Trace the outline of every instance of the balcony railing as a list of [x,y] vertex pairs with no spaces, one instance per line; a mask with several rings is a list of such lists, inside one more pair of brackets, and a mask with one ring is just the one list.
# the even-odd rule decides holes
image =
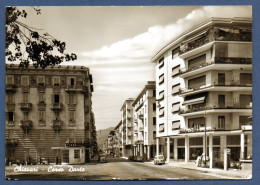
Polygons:
[[32,121],[30,120],[20,120],[19,125],[21,127],[23,128],[21,129],[31,129],[33,125]]
[[38,109],[41,110],[45,110],[46,107],[46,103],[44,102],[39,102],[38,105]]
[[17,86],[13,84],[6,84],[6,90],[7,94],[9,92],[15,93],[16,92],[16,88]]
[[215,41],[239,41],[248,42],[252,41],[252,33],[243,33],[238,29],[231,29],[233,28],[228,29],[215,27],[212,27],[212,28],[208,30],[202,35],[199,37],[198,35],[198,39],[194,39],[189,42],[188,41],[181,44],[180,47],[180,52],[178,53],[182,54],[197,48],[202,46],[210,42]]
[[82,91],[86,91],[87,90],[86,86],[82,85],[67,85],[67,89],[66,87],[65,91],[70,92],[77,92],[78,90],[78,92]]
[[252,58],[238,58],[222,57],[215,57],[214,61],[205,61],[205,63],[204,63],[190,67],[186,68],[185,66],[185,68],[181,68],[179,72],[181,74],[187,73],[188,72],[193,71],[197,69],[200,69],[207,66],[214,64],[250,64],[248,65],[252,64]]
[[59,120],[53,120],[50,125],[51,125],[51,127],[55,130],[61,130],[63,123],[63,121]]
[[43,84],[38,84],[37,88],[38,90],[38,92],[45,92],[46,86]]
[[51,110],[52,109],[54,111],[61,111],[63,108],[63,104],[61,103],[53,103],[52,106]]
[[23,111],[31,111],[32,109],[32,103],[19,103],[19,108]]
[[252,109],[252,102],[242,102],[235,101],[231,102],[227,102],[223,103],[215,102],[203,104],[200,104],[194,105],[189,108],[180,109],[179,113],[182,114],[190,113],[195,112],[208,110],[217,109]]
[[215,86],[219,86],[234,87],[252,87],[252,81],[251,81],[247,79],[240,79],[242,80],[237,79],[229,80],[225,80],[225,82],[218,81],[218,79],[216,79],[208,82],[204,81],[204,82],[197,83],[190,85],[186,88],[181,88],[180,90],[180,94],[182,94],[198,90]]
[[91,144],[91,140],[86,138],[87,139],[81,138],[70,138],[66,140],[66,142],[65,146],[70,147],[83,147],[81,146],[85,147],[89,147]]
[[[179,133],[188,133],[201,132],[205,132],[205,128],[204,126],[202,127],[194,128],[190,128],[180,129]],[[222,129],[218,128],[209,126],[209,128],[207,125],[206,130],[207,132],[214,131],[223,131],[226,129],[220,128]]]
[[15,109],[15,104],[13,103],[6,103],[6,107],[8,111],[14,111]]
[[14,147],[18,145],[18,139],[12,138],[7,138],[6,141],[6,145],[12,147]]

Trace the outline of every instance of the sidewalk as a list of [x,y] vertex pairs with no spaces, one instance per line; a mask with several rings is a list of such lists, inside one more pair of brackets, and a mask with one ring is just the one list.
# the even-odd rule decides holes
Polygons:
[[189,169],[200,171],[201,171],[218,175],[221,175],[235,178],[246,179],[251,179],[252,177],[252,171],[247,171],[241,170],[243,171],[236,169],[229,169],[226,171],[222,169],[212,168],[213,169],[207,168],[197,167],[195,166],[195,162],[188,162],[188,163],[177,161],[173,161],[171,160],[169,164],[165,164],[168,166],[171,166],[180,168]]

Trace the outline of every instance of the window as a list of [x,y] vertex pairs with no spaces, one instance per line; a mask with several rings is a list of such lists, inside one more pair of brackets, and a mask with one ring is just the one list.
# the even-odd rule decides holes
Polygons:
[[252,85],[252,74],[250,73],[240,73],[240,84],[243,85]]
[[172,95],[175,95],[179,93],[180,87],[180,83],[177,84],[172,86]]
[[14,80],[13,76],[6,76],[6,84],[14,84]]
[[53,85],[56,86],[60,86],[60,77],[53,77]]
[[239,127],[241,130],[241,126],[244,125],[252,125],[252,116],[239,116]]
[[7,103],[14,103],[14,95],[12,94],[6,94],[7,98]]
[[160,134],[162,132],[164,132],[164,123],[163,123],[159,125],[159,130]]
[[199,56],[188,61],[188,69],[197,68],[206,63],[206,54]]
[[69,78],[69,84],[72,86],[76,85],[75,84],[75,78]]
[[159,91],[159,98],[156,100],[161,101],[164,99],[164,91],[163,89],[160,93]]
[[164,107],[163,107],[159,109],[159,117],[165,116],[164,115]]
[[194,118],[188,119],[188,128],[200,129],[200,127],[204,127],[205,125],[205,118],[203,117],[197,117],[199,118]]
[[29,93],[23,93],[23,103],[29,103]]
[[14,112],[8,112],[7,114],[8,118],[7,118],[9,122],[13,122],[14,120]]
[[172,50],[172,59],[173,59],[179,56],[180,48],[181,47],[178,47]]
[[164,74],[163,74],[159,76],[159,85],[163,84],[164,82]]
[[218,85],[220,85],[224,86],[225,84],[225,73],[218,73]]
[[153,90],[153,97],[156,97],[156,90]]
[[54,94],[54,103],[60,103],[60,95],[58,94]]
[[44,99],[44,93],[39,93],[39,103],[44,103],[45,102]]
[[69,104],[74,104],[74,95],[75,94],[71,93],[69,95]]
[[24,131],[24,138],[29,138],[29,131],[30,130],[26,129]]
[[56,139],[59,139],[60,137],[60,130],[55,130],[54,133]]
[[177,121],[172,121],[172,130],[176,130],[180,129],[180,120],[175,120]]
[[218,116],[218,129],[223,130],[225,130],[225,116]]
[[175,102],[177,103],[173,103],[172,106],[172,113],[175,113],[179,112],[180,106],[180,102]]
[[22,76],[21,79],[21,85],[24,86],[29,86],[29,77],[27,76]]
[[153,125],[156,125],[156,117],[153,117]]
[[153,131],[153,139],[156,139],[156,131]]
[[219,108],[225,108],[225,95],[218,95],[218,104]]
[[160,59],[159,62],[159,66],[158,67],[160,68],[164,66],[164,57]]
[[39,76],[38,78],[37,76],[37,85],[40,86],[44,86],[45,84],[45,78],[43,76]]
[[39,121],[44,121],[45,119],[45,111],[40,111],[38,112],[39,116]]
[[59,112],[57,111],[55,112],[54,113],[55,120],[59,120]]
[[40,135],[40,139],[45,139],[45,130],[41,130]]
[[201,86],[206,85],[206,75],[204,75],[199,77],[198,77],[188,80],[188,88],[191,89],[199,89]]
[[252,106],[251,102],[252,104],[252,95],[248,94],[240,94],[239,99],[240,107],[243,108],[253,108],[250,106]]
[[14,157],[14,150],[15,149],[12,148],[8,149],[9,157]]
[[172,77],[174,77],[178,75],[179,74],[180,66],[181,65],[178,65],[172,68]]
[[28,120],[28,118],[29,112],[24,112],[24,120]]
[[80,157],[80,150],[75,149],[74,152],[74,159],[79,159]]
[[69,121],[74,121],[75,119],[75,111],[69,111]]
[[153,111],[156,111],[156,103],[153,103]]

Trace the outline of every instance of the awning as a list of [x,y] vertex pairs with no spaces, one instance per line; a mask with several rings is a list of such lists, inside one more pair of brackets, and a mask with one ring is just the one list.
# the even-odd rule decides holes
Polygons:
[[203,103],[205,100],[205,96],[197,98],[194,99],[188,100],[187,100],[183,102],[183,105],[190,104],[188,105]]
[[164,124],[160,124],[159,127],[159,132],[164,132]]

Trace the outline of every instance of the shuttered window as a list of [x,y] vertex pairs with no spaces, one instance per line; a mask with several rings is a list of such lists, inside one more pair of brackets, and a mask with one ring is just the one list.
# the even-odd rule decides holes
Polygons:
[[180,48],[181,47],[178,47],[172,50],[172,59],[173,59],[179,56]]
[[180,102],[176,102],[178,103],[173,103],[172,106],[172,113],[175,113],[179,111],[180,106]]
[[29,77],[27,76],[22,76],[21,79],[21,85],[24,86],[29,86]]
[[160,117],[164,116],[164,107],[163,107],[159,109],[159,115]]
[[6,84],[14,84],[14,80],[13,76],[6,76]]
[[53,77],[53,85],[56,86],[60,86],[60,77]]
[[159,76],[159,84],[162,84],[164,81],[164,74],[163,74]]
[[173,67],[172,70],[172,77],[174,77],[179,74],[180,66],[180,65]]
[[172,95],[175,95],[179,93],[180,88],[180,84],[180,83],[173,86],[172,87]]
[[159,127],[159,132],[164,132],[164,123],[162,124],[160,124]]
[[160,93],[159,91],[159,96],[158,101],[160,101],[164,99],[164,91],[163,89]]
[[39,76],[38,78],[37,76],[37,82],[38,86],[44,86],[45,84],[45,78],[43,76]]
[[180,120],[175,120],[177,121],[172,121],[172,130],[176,130],[180,129]]
[[159,60],[159,65],[158,63],[159,66],[158,67],[160,68],[164,66],[164,57]]
[[45,111],[40,111],[38,112],[39,116],[39,121],[44,121],[45,119]]
[[202,55],[198,57],[192,59],[188,61],[188,69],[200,67],[199,66],[206,63],[206,54],[205,54],[203,55]]

